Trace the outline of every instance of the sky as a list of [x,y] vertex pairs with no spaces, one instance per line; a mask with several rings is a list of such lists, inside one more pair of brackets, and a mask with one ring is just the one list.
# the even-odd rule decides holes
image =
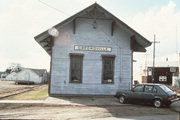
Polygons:
[[[154,33],[156,36],[156,41],[161,42],[156,44],[156,66],[178,66],[178,54],[176,54],[180,52],[180,0],[1,0],[0,3],[0,71],[5,71],[6,68],[10,66],[11,63],[20,63],[23,67],[36,68],[45,68],[49,70],[50,62],[50,57],[41,47],[34,39],[35,36],[50,28],[60,22],[64,20],[78,12],[96,2],[131,27],[150,41],[153,41]],[[153,45],[147,48],[147,53],[134,53],[134,58],[136,61],[134,64],[134,70],[138,71],[142,71],[145,67],[145,62],[148,66],[152,66],[152,53]]]

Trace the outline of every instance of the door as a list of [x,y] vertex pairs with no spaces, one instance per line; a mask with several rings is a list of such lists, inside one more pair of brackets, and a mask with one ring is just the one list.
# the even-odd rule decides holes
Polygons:
[[141,102],[142,98],[141,99],[144,88],[144,85],[139,85],[133,89],[133,92],[130,99],[132,102]]
[[142,94],[142,100],[141,101],[145,103],[152,102],[152,101],[154,98],[154,93],[153,92],[154,86],[150,85],[145,85],[144,88],[144,92]]

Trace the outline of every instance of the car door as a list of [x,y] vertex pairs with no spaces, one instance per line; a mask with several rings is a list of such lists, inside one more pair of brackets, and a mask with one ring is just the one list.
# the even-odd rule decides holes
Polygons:
[[140,85],[136,86],[133,90],[133,92],[131,96],[131,101],[134,102],[141,102],[141,95],[142,97],[141,93],[142,94],[144,89],[144,85]]
[[144,103],[152,102],[152,101],[154,98],[154,86],[152,85],[145,85],[144,88],[144,92],[143,92],[141,97],[141,101]]

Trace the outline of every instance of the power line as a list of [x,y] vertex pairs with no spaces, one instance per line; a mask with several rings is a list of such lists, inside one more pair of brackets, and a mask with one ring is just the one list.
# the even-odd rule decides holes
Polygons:
[[[70,16],[70,14],[66,13],[65,12],[58,9],[44,2],[45,1],[38,0],[39,2],[47,6],[48,7],[49,7],[61,13],[62,13],[67,16]],[[110,41],[110,40],[116,45],[118,44],[116,43],[112,40],[110,38],[106,38]],[[102,28],[102,32],[107,36],[108,36],[106,32],[105,31],[104,32]],[[88,24],[93,25],[93,24],[85,21],[84,22]],[[121,49],[119,46],[118,47]],[[101,26],[101,25],[100,24],[100,26]]]
[[[66,13],[65,12],[58,9],[40,0],[38,0],[39,2],[47,6],[48,7],[49,7],[67,16],[72,16],[70,14]],[[90,23],[83,21],[88,24],[92,25],[94,25]]]
[[40,0],[38,0],[39,2],[47,6],[48,7],[53,9],[67,16],[69,16],[71,15],[67,13],[56,8]]

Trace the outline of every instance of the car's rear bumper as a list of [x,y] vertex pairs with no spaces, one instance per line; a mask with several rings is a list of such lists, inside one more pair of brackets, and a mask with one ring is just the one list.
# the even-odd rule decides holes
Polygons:
[[179,98],[174,99],[170,100],[172,102],[174,102],[180,100]]
[[179,100],[180,100],[179,98],[175,98],[170,100],[165,100],[164,103],[166,104],[170,104]]

